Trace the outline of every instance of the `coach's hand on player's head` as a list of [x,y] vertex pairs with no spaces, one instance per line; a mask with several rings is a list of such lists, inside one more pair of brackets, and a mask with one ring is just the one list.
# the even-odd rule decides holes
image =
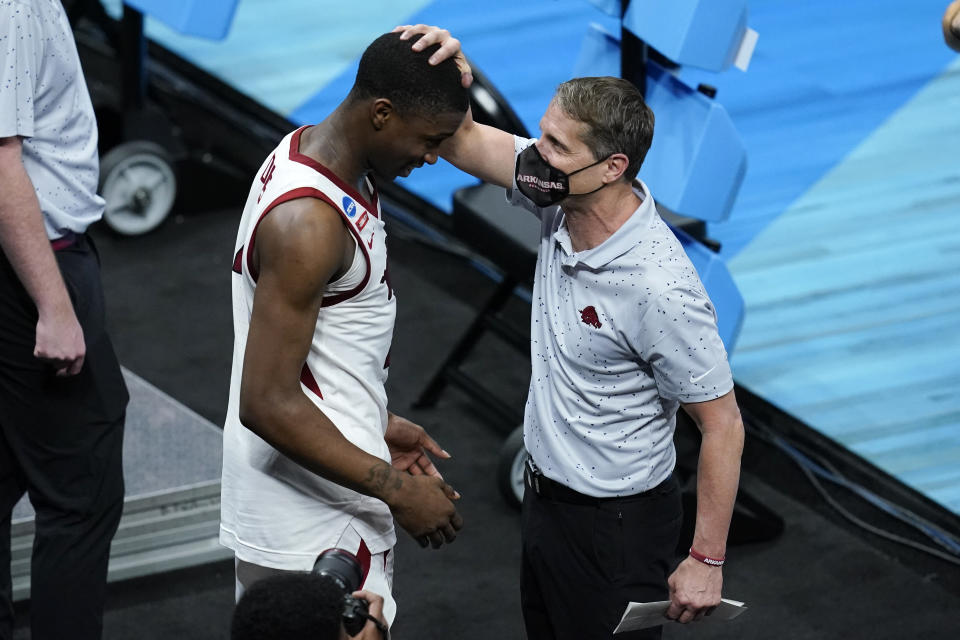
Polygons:
[[401,33],[401,40],[405,40],[419,34],[423,35],[411,47],[416,51],[420,51],[434,44],[439,44],[440,48],[430,57],[429,63],[435,65],[449,58],[453,57],[461,73],[461,80],[463,88],[469,88],[473,81],[472,70],[462,51],[460,41],[452,36],[448,30],[438,27],[421,24],[415,25],[403,25],[395,27],[392,32]]
[[404,529],[423,547],[430,545],[436,548],[454,541],[463,524],[463,520],[452,501],[460,499],[460,494],[438,477],[425,475],[414,476],[397,474],[399,481],[386,501],[397,523]]

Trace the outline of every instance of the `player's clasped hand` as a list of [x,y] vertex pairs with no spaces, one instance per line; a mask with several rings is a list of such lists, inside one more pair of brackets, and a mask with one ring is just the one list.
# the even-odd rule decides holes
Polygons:
[[412,475],[427,475],[443,478],[431,460],[428,454],[432,454],[440,458],[449,459],[451,455],[428,435],[422,427],[392,413],[388,413],[388,424],[384,437],[391,454],[391,464],[397,470],[406,472]]
[[437,549],[445,543],[453,542],[463,525],[463,520],[452,502],[460,498],[460,494],[444,481],[434,476],[420,475],[418,476],[404,476],[388,503],[397,523],[403,528],[423,547],[430,546]]

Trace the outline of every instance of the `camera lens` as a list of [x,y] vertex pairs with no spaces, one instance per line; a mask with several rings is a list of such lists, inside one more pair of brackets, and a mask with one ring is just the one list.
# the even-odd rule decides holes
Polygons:
[[322,552],[318,557],[313,568],[313,573],[329,577],[335,581],[347,595],[360,588],[362,581],[362,570],[358,559],[351,553],[342,549],[333,548]]
[[318,557],[313,568],[313,574],[324,576],[334,581],[343,593],[343,607],[342,616],[344,627],[349,635],[355,635],[360,632],[365,624],[368,616],[368,604],[365,600],[352,597],[352,593],[360,588],[363,577],[362,569],[359,561],[353,554],[342,549],[333,548],[323,552]]

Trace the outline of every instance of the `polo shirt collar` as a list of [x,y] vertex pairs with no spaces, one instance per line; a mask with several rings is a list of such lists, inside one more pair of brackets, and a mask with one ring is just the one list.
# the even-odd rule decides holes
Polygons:
[[597,247],[574,253],[565,220],[554,234],[555,241],[560,245],[563,255],[561,259],[564,266],[575,266],[579,263],[593,270],[599,270],[615,259],[631,250],[642,240],[643,230],[649,226],[655,207],[654,202],[646,185],[637,178],[633,183],[634,191],[642,200],[641,204],[621,226],[618,230]]

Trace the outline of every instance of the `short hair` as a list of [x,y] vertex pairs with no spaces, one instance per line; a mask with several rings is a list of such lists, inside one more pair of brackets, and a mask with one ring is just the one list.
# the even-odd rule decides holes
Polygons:
[[400,33],[387,33],[380,36],[369,45],[361,57],[354,85],[349,95],[350,99],[359,100],[377,98],[388,98],[402,117],[409,114],[424,116],[449,112],[466,113],[469,102],[469,92],[461,85],[461,73],[454,60],[449,58],[436,65],[429,64],[428,59],[439,47],[438,43],[418,52],[411,47],[421,36],[417,35],[407,40],[400,40]]
[[560,84],[553,99],[559,108],[569,117],[584,124],[579,138],[591,149],[595,160],[601,160],[615,153],[624,153],[630,161],[623,177],[632,181],[636,176],[651,145],[654,127],[654,114],[645,102],[640,91],[628,80],[609,76],[576,78]]
[[231,640],[339,640],[341,630],[344,592],[331,577],[305,573],[286,573],[268,577],[253,584],[241,597],[234,611],[231,626]]

